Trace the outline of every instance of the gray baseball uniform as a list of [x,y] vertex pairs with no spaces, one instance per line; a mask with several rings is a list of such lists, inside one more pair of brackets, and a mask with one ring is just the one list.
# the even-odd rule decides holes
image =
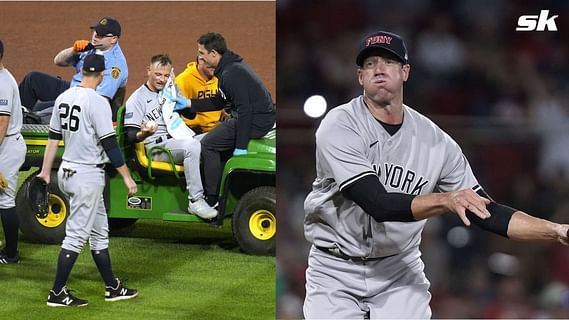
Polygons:
[[[452,191],[467,188],[479,189],[478,183],[458,144],[430,120],[404,104],[403,124],[392,137],[371,114],[363,102],[363,97],[359,96],[348,103],[331,110],[322,121],[316,133],[316,160],[317,176],[312,191],[305,200],[305,237],[312,245],[307,272],[306,296],[304,310],[306,318],[322,318],[363,319],[367,313],[372,318],[412,318],[431,317],[429,283],[424,274],[419,248],[424,221],[410,222],[377,222],[352,200],[343,197],[341,190],[366,175],[377,175],[387,191],[416,195]],[[346,260],[322,251],[317,247],[330,249],[348,256],[369,259],[365,261]]]
[[[156,145],[160,145],[170,150],[176,164],[183,164],[188,192],[188,199],[193,200],[197,200],[203,197],[203,189],[200,171],[200,159],[201,145],[199,141],[190,137],[187,139],[172,139],[168,134],[165,122],[162,115],[162,107],[159,102],[158,96],[158,92],[153,92],[144,84],[135,91],[128,99],[126,103],[125,120],[125,127],[134,127],[140,130],[142,124],[148,121],[153,120],[158,124],[158,128],[156,132],[144,140],[145,146],[147,150]],[[168,156],[164,153],[160,153],[154,156],[153,160],[164,161],[168,161]]]
[[100,143],[102,139],[115,135],[112,120],[111,109],[108,101],[90,88],[74,87],[67,90],[56,99],[50,125],[50,131],[62,135],[65,145],[61,166],[58,171],[58,181],[60,189],[69,196],[70,212],[66,225],[66,235],[61,248],[79,253],[88,239],[92,250],[102,250],[108,248],[108,226],[106,210],[104,204],[103,193],[105,186],[105,173],[102,164],[109,159]]
[[0,192],[0,209],[6,209],[15,207],[15,198],[17,182],[19,170],[25,159],[26,151],[26,146],[23,138],[20,133],[22,122],[22,110],[18,90],[18,86],[14,78],[6,68],[0,70],[0,116],[10,116],[5,138],[0,145],[0,171],[5,177],[8,183],[8,187],[2,192]]

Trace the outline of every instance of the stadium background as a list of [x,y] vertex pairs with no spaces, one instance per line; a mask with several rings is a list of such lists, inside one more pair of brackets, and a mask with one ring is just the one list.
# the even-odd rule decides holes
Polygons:
[[[391,30],[403,36],[408,47],[411,66],[410,79],[404,87],[404,102],[430,117],[459,142],[481,183],[494,199],[538,216],[565,223],[569,220],[569,2],[557,0],[533,1],[488,0],[440,1],[324,1],[278,0],[277,5],[277,58],[279,106],[278,185],[277,317],[281,319],[301,319],[306,259],[309,248],[303,236],[303,201],[315,176],[313,134],[320,120],[307,117],[303,111],[304,100],[317,93],[327,99],[329,108],[344,103],[361,92],[355,73],[355,60],[358,42],[364,34],[380,29]],[[569,318],[569,249],[556,244],[512,242],[473,227],[465,229],[455,216],[447,215],[429,220],[423,234],[422,252],[431,284],[433,318]],[[538,14],[541,9],[550,9],[549,16],[556,15],[557,32],[515,32],[519,15]]]

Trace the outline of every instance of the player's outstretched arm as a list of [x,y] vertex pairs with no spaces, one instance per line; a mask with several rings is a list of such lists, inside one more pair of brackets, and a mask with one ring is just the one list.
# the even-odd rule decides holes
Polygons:
[[521,241],[544,240],[557,241],[565,245],[569,245],[568,233],[569,229],[569,225],[556,223],[529,215],[522,211],[516,211],[512,216],[509,223],[507,231],[508,238]]
[[454,192],[440,193],[436,193],[418,196],[400,193],[388,193],[380,182],[378,177],[374,175],[366,175],[351,184],[344,187],[341,190],[344,195],[359,205],[363,210],[374,218],[378,222],[393,221],[408,222],[422,220],[433,216],[451,212],[456,213],[461,219],[465,225],[470,226],[470,221],[466,216],[466,210],[471,211],[478,219],[483,220],[490,217],[490,213],[486,209],[486,205],[491,202],[486,198],[479,195],[471,189],[465,189]]

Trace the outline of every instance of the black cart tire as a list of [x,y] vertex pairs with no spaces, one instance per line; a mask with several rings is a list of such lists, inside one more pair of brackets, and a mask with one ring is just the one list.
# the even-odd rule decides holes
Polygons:
[[239,201],[232,219],[232,228],[233,234],[241,249],[245,252],[252,255],[270,255],[274,256],[276,251],[276,194],[275,187],[258,187],[247,192]]
[[32,209],[26,191],[30,182],[40,171],[37,171],[28,177],[21,186],[16,197],[16,208],[20,224],[20,228],[24,236],[24,238],[32,242],[51,244],[60,244],[63,240],[65,236],[65,227],[67,218],[70,212],[69,202],[68,199],[58,186],[57,170],[52,170],[50,177],[48,207],[48,213],[46,217],[42,217]]

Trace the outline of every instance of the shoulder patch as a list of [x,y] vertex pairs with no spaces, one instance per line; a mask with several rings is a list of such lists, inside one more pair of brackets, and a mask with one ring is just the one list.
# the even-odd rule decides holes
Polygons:
[[125,113],[125,119],[128,119],[133,117],[133,112],[127,112],[129,113]]
[[121,72],[120,68],[116,67],[112,67],[111,72],[111,74],[112,78],[117,79],[119,78]]
[[8,105],[8,99],[0,99],[0,105]]

